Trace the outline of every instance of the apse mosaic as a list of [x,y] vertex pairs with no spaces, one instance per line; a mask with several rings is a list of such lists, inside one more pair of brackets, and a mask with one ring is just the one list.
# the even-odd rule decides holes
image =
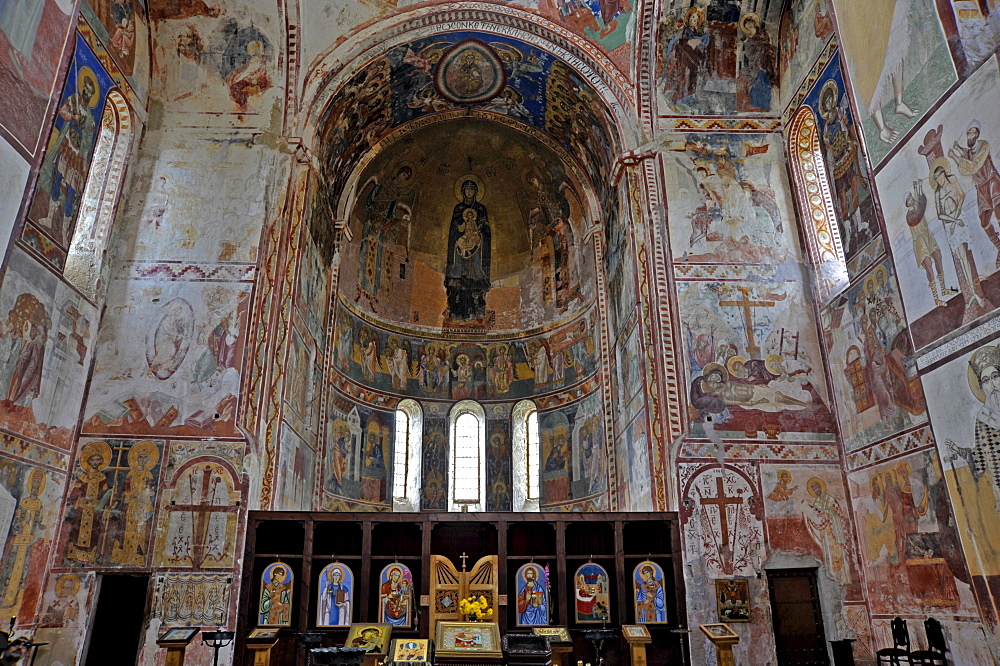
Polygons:
[[[518,120],[551,136],[584,165],[596,187],[602,187],[610,175],[610,156],[616,152],[612,139],[614,122],[592,87],[571,68],[544,50],[507,37],[473,32],[453,32],[397,46],[352,77],[332,99],[321,120],[321,142],[327,157],[323,167],[323,190],[334,193],[342,192],[355,163],[391,129],[415,119],[449,110],[476,108],[494,115]],[[314,211],[326,220],[323,208],[329,204],[319,196]]]

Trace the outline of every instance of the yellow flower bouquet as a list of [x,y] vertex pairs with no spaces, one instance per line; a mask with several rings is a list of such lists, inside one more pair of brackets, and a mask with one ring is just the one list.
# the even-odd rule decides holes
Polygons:
[[489,604],[484,596],[470,596],[469,598],[460,600],[458,606],[461,613],[470,621],[480,621],[492,618],[494,613],[493,609],[489,607]]

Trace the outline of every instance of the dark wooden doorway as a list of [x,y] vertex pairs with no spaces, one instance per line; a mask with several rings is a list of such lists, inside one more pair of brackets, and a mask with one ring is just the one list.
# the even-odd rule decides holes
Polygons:
[[83,664],[136,664],[142,635],[143,624],[146,614],[146,600],[149,583],[149,575],[126,575],[104,574],[100,576],[100,590],[86,656]]
[[823,625],[815,569],[787,569],[783,570],[767,570],[778,666],[829,666],[829,659]]

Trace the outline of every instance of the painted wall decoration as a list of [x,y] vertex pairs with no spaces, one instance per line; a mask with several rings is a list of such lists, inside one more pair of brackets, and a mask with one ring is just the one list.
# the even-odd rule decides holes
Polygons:
[[0,77],[9,91],[0,102],[0,127],[10,140],[33,156],[41,146],[42,124],[50,118],[54,103],[50,98],[66,48],[72,48],[74,43],[70,29],[74,3],[63,0],[27,0],[23,2],[6,3],[0,15]]
[[598,352],[596,344],[596,308],[570,323],[551,328],[550,332],[519,339],[506,338],[495,342],[480,342],[456,337],[436,338],[416,337],[383,330],[341,304],[336,319],[335,368],[358,384],[383,391],[410,396],[453,400],[472,399],[483,401],[509,400],[528,397],[569,387],[594,374],[597,368]]
[[822,354],[809,314],[796,306],[801,298],[798,283],[773,281],[763,277],[751,282],[682,281],[678,283],[678,300],[685,332],[685,354],[690,380],[690,406],[697,425],[710,417],[717,432],[726,432],[735,437],[779,439],[795,433],[833,433],[835,426],[818,361]]
[[643,409],[633,421],[623,428],[624,432],[616,442],[617,467],[618,471],[617,492],[621,506],[633,511],[653,511],[653,474],[651,469],[647,420],[647,410]]
[[0,294],[0,378],[0,405],[0,427],[64,449],[70,448],[75,433],[98,316],[95,308],[50,272],[22,251],[15,249],[10,257]]
[[779,552],[797,555],[811,555],[821,562],[828,575],[844,587],[848,599],[861,599],[861,582],[856,555],[856,545],[851,527],[850,506],[839,467],[832,466],[772,465],[761,465],[761,478],[769,548],[772,553]]
[[198,569],[232,568],[237,548],[237,531],[242,494],[240,481],[231,464],[224,463],[207,451],[199,455],[188,455],[178,459],[174,457],[173,444],[171,444],[170,464],[165,477],[159,507],[155,548],[155,565],[167,567],[190,567]]
[[16,222],[30,167],[29,163],[6,141],[0,141],[0,241],[5,247],[10,240],[13,228]]
[[156,580],[157,596],[153,607],[163,626],[191,626],[224,627],[228,621],[232,588],[232,575],[227,574],[166,572],[158,575]]
[[513,488],[514,478],[512,466],[513,454],[513,444],[511,434],[511,413],[508,404],[490,405],[487,410],[486,473],[487,482],[486,495],[486,511],[512,511],[514,493]]
[[[966,72],[963,73],[959,66],[959,76],[965,76],[983,62],[994,55],[1000,45],[1000,17],[995,10],[995,6],[983,5],[973,0],[959,0],[950,4],[950,8],[953,13],[954,24],[942,15],[942,21],[949,43],[957,37],[961,43],[961,49],[966,59]],[[939,11],[946,11],[942,7]]]
[[[391,457],[395,416],[393,412],[377,410],[350,401],[338,394],[334,394],[329,415],[327,440],[327,449],[323,487],[327,495],[358,500],[374,504],[384,504],[390,500],[388,482],[391,472]],[[427,471],[427,447],[425,443],[423,469]],[[424,431],[426,443],[429,427],[425,419]]]
[[149,566],[154,522],[155,500],[159,487],[163,441],[121,440],[84,440],[73,470],[72,483],[67,498],[62,531],[62,561],[65,568],[121,567],[138,568]]
[[974,605],[970,584],[971,580],[959,547],[958,528],[949,506],[944,479],[937,455],[930,449],[852,472],[848,477],[861,539],[859,546],[861,563],[866,568],[869,605],[873,613],[926,612],[927,608],[950,609],[953,613]]
[[0,620],[4,621],[21,615],[32,616],[39,611],[37,607],[42,595],[47,563],[58,519],[58,509],[65,475],[26,463],[5,458],[0,464],[1,506],[4,528],[4,543],[0,565]]
[[230,16],[220,13],[217,20],[177,21],[159,22],[154,61],[157,65],[152,74],[162,82],[164,100],[176,110],[199,112],[210,110],[243,116],[259,115],[273,95],[273,83],[276,78],[277,50],[268,34],[273,19],[262,14]]
[[738,3],[730,1],[697,6],[675,1],[664,4],[657,46],[657,87],[660,94],[660,113],[731,115],[737,112],[757,113],[770,111],[777,106],[778,71],[776,33],[774,26],[749,9],[742,10]]
[[294,586],[294,574],[289,566],[282,562],[278,561],[267,566],[261,576],[261,591],[258,609],[258,626],[290,626],[291,622],[293,592]]
[[759,545],[764,544],[763,533],[764,508],[757,486],[757,471],[748,463],[710,464],[681,463],[678,468],[681,485],[681,521],[687,560],[699,563],[700,573],[710,577],[728,577],[754,574],[754,558],[757,554]]
[[51,663],[78,663],[83,661],[83,648],[86,643],[87,627],[87,610],[94,601],[94,582],[97,577],[92,574],[81,574],[60,572],[49,574],[44,597],[39,607],[38,630],[34,633],[33,641],[38,643],[47,642],[47,646],[36,648],[38,654],[36,662],[49,657]]
[[667,624],[667,617],[666,600],[664,586],[664,573],[662,567],[656,563],[648,560],[637,564],[633,571],[634,607],[636,622],[646,624]]
[[[539,48],[505,36],[463,31],[444,33],[396,47],[357,74],[332,98],[321,119],[321,143],[326,148],[322,172],[323,187],[318,188],[313,214],[330,222],[330,202],[326,201],[327,192],[341,193],[357,161],[393,128],[413,119],[458,108],[438,93],[434,86],[435,72],[445,52],[455,44],[472,39],[480,41],[497,53],[504,64],[507,83],[497,97],[472,105],[474,117],[506,117],[513,126],[519,121],[544,132],[581,161],[598,190],[598,199],[605,201],[605,183],[610,182],[611,156],[616,151],[612,129],[614,122],[590,84],[560,60]],[[452,180],[466,172],[464,154],[444,160],[450,165]],[[450,183],[439,192],[452,192]]]
[[[315,451],[286,423],[282,423],[277,473],[278,491],[272,503],[273,510],[303,511],[312,509],[312,499],[315,471]],[[376,437],[374,428],[367,433],[364,441],[379,442],[375,447],[380,458],[371,463],[380,469],[373,472],[369,464],[371,458],[367,448],[362,469],[362,494],[366,491],[365,482],[372,483],[381,495],[378,500],[384,499],[387,469],[385,459],[389,452],[389,441]],[[379,428],[378,432],[384,437],[388,437],[388,429]],[[367,478],[375,473],[378,477],[374,482]],[[374,499],[376,490],[369,491]]]
[[352,622],[352,611],[355,591],[353,573],[349,567],[336,561],[326,566],[320,571],[318,588],[319,590],[316,627],[349,626]]
[[839,58],[833,57],[803,102],[814,111],[818,129],[818,134],[845,258],[852,274],[857,274],[871,262],[856,260],[867,245],[880,236],[880,228],[874,206],[870,177],[862,151],[858,128],[851,109],[841,70]]
[[778,73],[780,81],[780,108],[784,108],[802,83],[810,69],[834,34],[833,18],[827,0],[794,0],[785,7],[780,20],[778,47]]
[[596,563],[588,562],[577,569],[574,575],[574,621],[579,624],[606,623],[610,620],[610,579],[605,568]]
[[916,374],[914,355],[904,316],[895,273],[890,262],[886,261],[861,278],[822,312],[824,335],[839,410],[840,430],[848,451],[873,443],[926,421],[926,407],[920,381]]
[[549,622],[549,588],[548,567],[533,563],[528,563],[518,568],[515,578],[516,600],[516,626],[520,627],[531,626],[547,626]]
[[1000,185],[993,154],[1000,137],[1000,114],[994,109],[974,102],[1000,93],[1000,76],[995,63],[982,67],[928,119],[919,132],[894,156],[876,177],[886,221],[889,240],[900,277],[901,292],[916,349],[920,350],[957,328],[970,323],[1000,305],[1000,275],[995,274],[1000,256],[1000,210],[992,194]]
[[860,110],[865,116],[861,122],[872,165],[878,165],[892,147],[933,105],[957,79],[945,36],[933,0],[882,0],[877,4],[856,0],[837,2],[837,16],[841,42]]
[[394,627],[408,628],[413,625],[414,600],[416,595],[412,573],[408,567],[399,563],[393,563],[383,568],[379,577],[379,622],[385,623]]
[[977,594],[981,612],[995,630],[1000,613],[991,591],[1000,585],[1000,541],[996,538],[1000,533],[1000,479],[997,475],[996,434],[999,429],[996,416],[1000,411],[1000,354],[995,343],[981,345],[925,375],[924,384],[936,439],[957,523],[956,527]]
[[423,477],[421,485],[421,510],[447,510],[449,493],[448,429],[445,406],[424,403],[423,407],[425,416],[424,421],[421,468]]
[[202,436],[236,436],[235,422],[250,284],[242,283],[138,280],[114,280],[108,298],[124,305],[131,314],[126,318],[109,318],[102,330],[99,352],[87,404],[84,430],[93,433],[153,433]]
[[63,573],[50,576],[51,589],[47,594],[43,605],[45,609],[41,617],[41,625],[48,627],[64,627],[77,625],[81,618],[81,600],[85,603],[82,607],[86,609],[90,576],[83,576],[88,585],[84,586],[79,575],[72,573]]
[[777,263],[797,256],[797,244],[792,241],[791,209],[787,196],[788,186],[784,176],[783,153],[778,135],[732,134],[691,134],[679,136],[665,143],[662,153],[666,186],[672,195],[668,218],[674,261],[710,263]]
[[[132,100],[140,103],[136,106],[144,106],[147,99],[151,73],[150,50],[150,30],[145,3],[139,1],[119,2],[115,0],[89,0],[81,4],[81,20],[78,26],[103,62],[107,63],[109,71],[119,84],[133,94]],[[93,32],[93,38],[86,33]]]
[[747,579],[724,579],[715,581],[715,591],[719,618],[719,622],[750,622],[752,617],[749,587]]
[[541,469],[541,506],[553,505],[606,493],[608,486],[607,469],[601,401],[601,393],[595,393],[576,404],[539,414],[539,432],[541,443],[540,465]]
[[[75,226],[99,133],[106,96],[114,83],[97,58],[81,37],[77,36],[74,56],[70,66],[53,128],[49,138],[34,195],[28,211],[28,218],[36,229],[46,236],[48,242],[64,250],[68,247]],[[51,255],[56,266],[61,269],[64,260],[57,252]]]
[[[579,177],[565,168],[561,156],[535,138],[483,119],[462,119],[415,130],[406,136],[404,145],[375,158],[361,174],[351,220],[352,237],[359,240],[347,246],[344,261],[354,268],[341,273],[340,297],[381,320],[406,325],[412,329],[469,328],[473,331],[520,331],[578,312],[592,301],[593,254],[583,234],[588,208],[584,186]],[[482,136],[494,136],[490,151],[482,151]]]

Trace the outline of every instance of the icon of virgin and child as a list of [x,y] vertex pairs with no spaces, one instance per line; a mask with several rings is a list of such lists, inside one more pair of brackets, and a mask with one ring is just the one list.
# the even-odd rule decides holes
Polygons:
[[445,279],[448,307],[447,317],[456,320],[471,320],[484,318],[486,314],[486,295],[490,288],[491,258],[491,231],[487,209],[479,200],[483,194],[479,178],[470,174],[462,179],[457,192],[459,203],[454,207],[448,235],[448,255]]

